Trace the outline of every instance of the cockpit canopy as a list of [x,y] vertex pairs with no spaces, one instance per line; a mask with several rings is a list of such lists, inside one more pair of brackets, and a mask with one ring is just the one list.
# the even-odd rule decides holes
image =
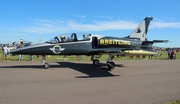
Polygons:
[[71,33],[67,34],[64,34],[57,36],[52,39],[46,42],[49,43],[59,43],[68,42],[83,41],[90,41],[92,36],[91,34],[87,34],[77,33]]

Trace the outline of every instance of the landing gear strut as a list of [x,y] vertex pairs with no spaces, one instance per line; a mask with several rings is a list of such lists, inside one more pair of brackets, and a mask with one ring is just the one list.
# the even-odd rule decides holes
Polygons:
[[46,59],[45,55],[42,55],[42,62],[44,69],[47,69],[51,66],[47,63],[45,63],[45,59]]
[[109,54],[109,57],[106,63],[107,65],[108,70],[110,71],[114,69],[115,67],[115,63],[111,60],[113,60],[114,56],[113,54]]

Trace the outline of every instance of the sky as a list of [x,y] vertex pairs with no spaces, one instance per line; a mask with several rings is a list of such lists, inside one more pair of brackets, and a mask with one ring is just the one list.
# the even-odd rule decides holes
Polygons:
[[157,43],[153,45],[163,47],[180,47],[180,1],[178,0],[0,0],[0,43],[10,43],[14,41],[18,41],[22,39],[26,41],[30,41],[35,43],[39,42],[40,38],[44,42],[49,40],[58,35],[66,33],[88,33],[102,35],[107,36],[124,37],[132,33],[132,32],[144,18],[148,16],[152,16],[153,20],[151,21],[147,35],[148,40],[158,40],[165,39],[170,41],[167,43]]

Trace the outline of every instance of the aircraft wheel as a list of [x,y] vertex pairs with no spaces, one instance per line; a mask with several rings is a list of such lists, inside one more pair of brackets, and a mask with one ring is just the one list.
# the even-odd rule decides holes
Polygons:
[[47,69],[51,66],[47,63],[46,63],[43,65],[44,69]]
[[109,71],[113,70],[115,67],[115,63],[113,62],[107,62],[107,66]]
[[99,66],[100,63],[98,59],[94,59],[96,60],[93,60],[93,65],[95,66]]

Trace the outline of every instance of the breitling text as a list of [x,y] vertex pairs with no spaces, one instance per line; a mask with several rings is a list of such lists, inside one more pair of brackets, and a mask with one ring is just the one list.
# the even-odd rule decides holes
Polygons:
[[100,39],[99,42],[100,44],[105,45],[130,45],[131,44],[130,41],[119,40],[111,39]]

